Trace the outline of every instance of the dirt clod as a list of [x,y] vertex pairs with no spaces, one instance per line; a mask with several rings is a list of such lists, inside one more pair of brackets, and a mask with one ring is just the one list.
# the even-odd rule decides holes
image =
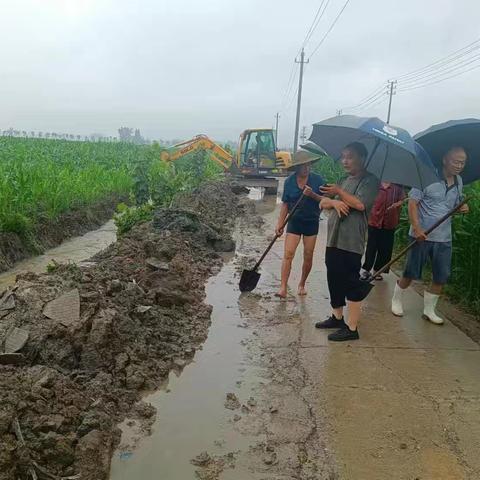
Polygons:
[[196,466],[204,466],[211,462],[213,460],[212,459],[209,454],[205,451],[204,451],[191,460],[191,463]]
[[236,409],[240,408],[241,405],[237,397],[234,393],[227,393],[226,395],[226,399],[224,404],[225,408],[232,410],[236,410]]

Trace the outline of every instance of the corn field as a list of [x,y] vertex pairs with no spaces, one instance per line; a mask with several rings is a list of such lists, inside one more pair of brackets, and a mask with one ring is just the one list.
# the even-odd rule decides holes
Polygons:
[[52,219],[69,210],[92,204],[113,194],[127,194],[132,187],[131,166],[138,154],[139,147],[127,144],[117,144],[82,142],[72,142],[57,140],[11,138],[1,137],[0,142],[0,231],[7,232],[24,233],[43,220]]
[[[447,293],[453,300],[472,313],[480,316],[480,186],[478,183],[465,188],[464,194],[473,195],[473,199],[469,202],[470,211],[469,215],[457,215],[453,221],[453,243],[452,276],[447,287]],[[344,175],[341,165],[328,158],[324,158],[315,164],[314,171],[322,175],[327,182],[335,182]],[[396,250],[406,245],[408,238],[409,223],[406,205],[402,209],[401,222],[396,233]],[[425,278],[429,279],[430,273],[427,267]]]
[[473,198],[469,203],[470,213],[466,215],[459,215],[454,219],[453,226],[453,250],[452,273],[452,281],[448,288],[448,292],[455,300],[464,305],[474,313],[480,314],[480,185],[476,184],[465,188],[465,194],[473,194]]
[[203,155],[198,153],[173,164],[165,164],[160,161],[161,147],[157,144],[151,146],[126,143],[72,142],[59,140],[0,137],[0,232],[12,232],[25,235],[31,232],[35,226],[47,220],[56,218],[64,212],[90,205],[114,195],[130,196],[135,203],[142,204],[150,200],[155,204],[166,204],[179,192],[195,187],[206,178],[212,178],[222,171]]

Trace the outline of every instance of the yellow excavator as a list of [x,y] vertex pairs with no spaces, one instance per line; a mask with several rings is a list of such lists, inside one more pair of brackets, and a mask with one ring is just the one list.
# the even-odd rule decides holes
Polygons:
[[194,151],[202,150],[208,152],[211,158],[224,168],[225,172],[233,176],[237,183],[249,187],[264,187],[267,194],[273,194],[277,192],[278,184],[278,177],[287,175],[287,170],[291,163],[291,153],[286,151],[277,151],[275,144],[274,133],[273,129],[247,129],[240,136],[237,152],[233,155],[205,135],[199,135],[189,140],[173,146],[161,153],[161,159],[165,161],[175,161]]

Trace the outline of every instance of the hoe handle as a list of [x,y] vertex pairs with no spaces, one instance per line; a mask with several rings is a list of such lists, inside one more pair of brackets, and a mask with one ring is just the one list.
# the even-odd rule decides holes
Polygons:
[[[466,196],[460,203],[441,218],[432,226],[428,230],[424,231],[427,236],[429,234],[438,227],[463,207],[471,198],[471,196]],[[391,260],[371,276],[374,277],[383,273],[390,268],[390,266],[400,259],[403,256],[414,246],[419,242],[415,239],[403,249]]]

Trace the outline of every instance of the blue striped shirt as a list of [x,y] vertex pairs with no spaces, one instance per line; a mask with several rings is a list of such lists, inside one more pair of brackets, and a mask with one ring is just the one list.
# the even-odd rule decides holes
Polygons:
[[[462,199],[463,183],[461,176],[456,176],[456,181],[452,186],[447,187],[446,181],[437,182],[430,185],[423,190],[412,188],[409,194],[409,198],[418,202],[418,212],[419,222],[422,229],[426,230],[432,226],[442,217],[459,204]],[[427,240],[438,242],[451,242],[452,238],[451,225],[452,218],[450,218],[429,234]],[[410,235],[414,237],[413,230],[413,226],[410,229]]]

